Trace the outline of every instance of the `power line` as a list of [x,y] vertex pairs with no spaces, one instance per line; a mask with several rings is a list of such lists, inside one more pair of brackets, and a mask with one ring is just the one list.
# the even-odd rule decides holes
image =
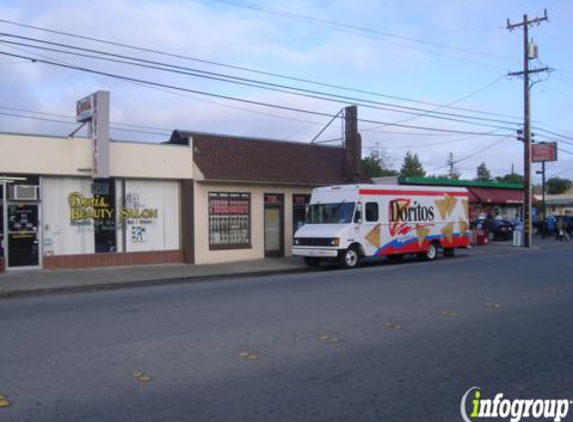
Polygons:
[[[35,30],[79,39],[91,41],[113,46],[132,49],[138,51],[157,54],[168,57],[187,60],[209,65],[223,67],[268,76],[325,87],[360,93],[402,101],[432,106],[440,106],[440,104],[403,97],[384,94],[376,92],[333,84],[297,77],[250,68],[186,56],[148,48],[91,37],[35,26],[29,25],[0,18],[0,22],[7,24],[31,29]],[[487,115],[497,116],[517,119],[518,117],[505,114],[459,107],[449,107],[447,108],[463,111],[467,111]]]
[[[460,102],[485,90],[489,88],[505,78],[505,75],[503,75],[498,78],[484,86],[475,91],[460,98],[445,105],[437,107],[428,112],[434,112],[438,110]],[[411,117],[401,120],[395,123],[402,123],[416,119],[416,118],[428,116],[428,113],[421,113]],[[375,126],[371,128],[363,129],[363,131],[373,130],[380,127]]]
[[[517,124],[517,122],[495,119],[440,112],[382,102],[306,89],[285,85],[266,82],[224,74],[183,67],[149,60],[141,59],[103,51],[74,46],[4,33],[0,33],[0,36],[7,36],[77,50],[89,52],[114,58],[103,57],[28,44],[2,40],[0,42],[11,45],[16,45],[77,56],[107,61],[150,69],[165,71],[174,73],[241,85],[322,100],[340,103],[342,99],[364,107],[409,114],[416,113],[416,117],[423,115],[430,118],[449,120],[461,123],[511,130],[514,128],[509,128],[465,121],[459,119],[466,119],[507,124]],[[119,60],[114,57],[128,60]]]
[[571,152],[567,150],[565,150],[561,148],[556,148],[561,152],[563,152],[570,155],[573,155],[573,152]]
[[[538,131],[542,131],[558,137],[568,139],[573,141],[573,137],[561,134],[545,129],[536,126],[532,126],[532,129],[534,129]],[[568,144],[573,145],[573,143],[561,140],[561,142],[567,143]]]
[[[512,136],[504,136],[504,137],[498,140],[494,141],[494,142],[467,155],[457,160],[454,160],[454,164],[456,164],[460,163],[460,162],[470,158],[494,147],[495,146],[511,137]],[[450,164],[446,164],[435,168],[431,171],[435,171],[448,166]]]
[[[196,101],[207,103],[230,109],[238,110],[254,114],[291,121],[312,125],[319,125],[323,123],[314,121],[313,121],[290,117],[280,115],[261,111],[253,110],[242,107],[226,104],[219,102],[196,97],[182,92],[178,92],[165,88],[144,83],[141,83],[127,80],[126,82],[133,84],[173,95],[192,99]],[[20,51],[24,51],[30,54],[67,65],[73,66],[68,63],[20,48],[9,46],[7,47]],[[36,59],[28,58],[27,63],[36,61]]]
[[[63,124],[73,125],[77,125],[77,122],[67,121],[57,119],[45,118],[34,116],[29,116],[13,113],[0,112],[0,115],[10,117],[27,119],[32,120]],[[126,129],[115,127],[110,124],[110,129],[117,131],[138,133],[165,136],[171,134],[171,130],[169,133],[162,133],[132,129]]]
[[[186,92],[218,98],[261,106],[274,108],[283,110],[316,115],[326,117],[331,117],[331,114],[293,107],[274,104],[219,94],[212,93],[155,82],[145,80],[96,70],[88,68],[60,63],[47,60],[34,58],[6,52],[0,52],[0,55],[7,55],[5,56],[27,59],[33,61],[59,67],[86,72],[125,81],[137,82],[143,84],[178,90]],[[476,132],[420,126],[396,124],[391,124],[394,126],[410,128],[449,133],[472,134],[476,134],[483,135],[483,132]],[[366,119],[359,119],[359,121],[366,123],[383,124],[390,123],[381,121]],[[494,135],[497,136],[505,136],[503,135]]]
[[[30,113],[49,116],[60,117],[70,119],[74,119],[74,116],[64,114],[45,112],[27,109],[0,105],[0,109],[10,110]],[[171,133],[172,131],[171,129],[163,128],[152,126],[133,124],[129,123],[115,122],[111,121],[110,124],[118,126],[125,126],[137,128],[141,128],[153,130],[162,131]]]
[[[423,148],[441,145],[451,144],[458,143],[479,137],[484,136],[488,136],[493,135],[495,131],[489,132],[491,133],[480,135],[473,135],[465,137],[460,139],[444,141],[440,142],[429,143],[419,144],[414,144],[403,146],[384,146],[383,149],[396,149]],[[368,146],[362,148],[366,149],[381,149],[377,147]]]
[[[264,13],[313,24],[327,27],[331,29],[346,32],[350,31],[355,34],[354,30],[360,34],[371,37],[376,35],[430,46],[474,55],[487,56],[499,59],[507,60],[508,59],[516,61],[517,59],[513,57],[496,55],[488,52],[474,51],[466,48],[458,47],[417,38],[390,33],[354,25],[347,24],[330,20],[322,19],[296,13],[255,5],[233,1],[225,0],[210,0],[210,1],[258,11]],[[408,45],[392,42],[394,44],[404,47],[440,55],[447,57],[492,67],[492,66],[482,63],[465,60],[456,57],[425,50]],[[378,36],[374,38],[380,39]]]

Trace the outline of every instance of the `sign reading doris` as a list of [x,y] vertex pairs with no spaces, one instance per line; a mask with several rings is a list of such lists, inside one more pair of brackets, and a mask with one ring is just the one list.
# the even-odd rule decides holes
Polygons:
[[[68,195],[68,204],[70,208],[70,219],[72,223],[81,223],[91,219],[93,220],[110,219],[115,217],[116,210],[109,204],[103,196],[96,195],[92,197],[87,197],[79,192],[73,192]],[[154,219],[158,218],[158,208],[135,208],[121,207],[117,210],[119,218],[123,220],[130,219]]]

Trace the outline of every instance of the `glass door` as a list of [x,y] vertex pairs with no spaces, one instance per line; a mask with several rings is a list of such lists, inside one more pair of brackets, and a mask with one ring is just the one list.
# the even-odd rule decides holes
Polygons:
[[6,244],[8,252],[8,268],[27,267],[39,267],[39,214],[38,216],[39,208],[38,204],[10,204],[6,207],[7,211],[7,240]]
[[284,231],[283,216],[284,212],[283,207],[283,195],[279,194],[265,194],[264,224],[265,252],[266,257],[279,256],[284,256]]

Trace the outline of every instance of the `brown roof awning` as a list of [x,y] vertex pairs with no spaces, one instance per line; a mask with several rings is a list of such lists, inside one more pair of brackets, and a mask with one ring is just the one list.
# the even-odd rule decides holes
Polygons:
[[469,203],[496,204],[523,204],[523,193],[521,190],[488,188],[474,187],[468,187],[469,193]]

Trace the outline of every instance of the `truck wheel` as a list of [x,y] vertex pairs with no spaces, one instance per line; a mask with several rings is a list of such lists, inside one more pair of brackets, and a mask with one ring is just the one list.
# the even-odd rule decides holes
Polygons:
[[455,255],[455,248],[444,248],[444,249],[443,253],[444,257],[454,257]]
[[427,250],[423,252],[418,253],[418,258],[423,261],[432,261],[436,259],[438,254],[438,245],[435,243],[430,243]]
[[320,266],[321,262],[321,258],[311,257],[303,257],[303,260],[306,265],[310,267],[316,267]]
[[358,251],[355,247],[351,247],[341,253],[340,260],[341,263],[344,268],[354,268],[358,266],[359,262],[360,255]]

